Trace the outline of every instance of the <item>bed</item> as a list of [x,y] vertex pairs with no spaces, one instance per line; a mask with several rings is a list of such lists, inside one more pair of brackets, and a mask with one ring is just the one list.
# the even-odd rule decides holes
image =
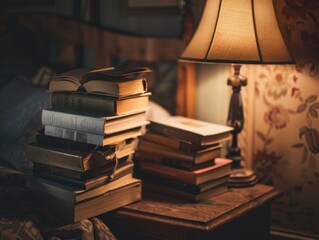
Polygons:
[[25,178],[31,171],[32,165],[25,157],[25,144],[34,140],[35,133],[41,128],[40,114],[42,109],[50,106],[47,84],[55,73],[80,66],[77,62],[79,49],[86,47],[94,53],[94,66],[99,67],[125,65],[146,65],[154,69],[155,74],[149,86],[152,93],[152,99],[156,104],[170,113],[192,117],[194,113],[194,100],[195,68],[193,64],[177,63],[178,58],[191,34],[190,30],[184,32],[182,36],[167,38],[151,38],[134,36],[113,32],[101,27],[59,16],[34,13],[18,13],[0,16],[1,36],[0,48],[1,52],[0,61],[0,109],[1,113],[0,122],[0,219],[0,239],[116,239],[108,228],[98,217],[84,220],[74,224],[65,223],[40,206],[29,191],[25,187]]

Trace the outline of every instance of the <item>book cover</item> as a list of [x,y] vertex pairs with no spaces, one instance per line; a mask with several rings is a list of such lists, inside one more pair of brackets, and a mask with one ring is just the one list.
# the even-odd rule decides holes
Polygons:
[[180,116],[170,116],[165,118],[157,120],[152,120],[148,128],[152,132],[164,135],[171,137],[178,138],[184,141],[188,141],[194,144],[199,146],[206,145],[210,145],[224,141],[230,139],[230,132],[234,129],[224,125],[215,124],[194,119]]
[[37,176],[41,176],[45,178],[51,178],[51,176],[56,175],[73,179],[77,180],[86,181],[97,176],[99,176],[103,174],[106,175],[111,175],[116,169],[120,169],[121,167],[126,165],[126,161],[127,161],[129,157],[127,156],[118,159],[113,155],[114,156],[112,160],[108,161],[105,162],[105,164],[95,167],[85,171],[80,171],[72,170],[65,168],[54,166],[49,165],[41,163],[34,162],[33,165],[33,175]]
[[83,143],[91,144],[99,146],[102,146],[111,145],[124,140],[137,137],[141,135],[142,127],[135,128],[120,132],[107,135],[101,135],[73,130],[64,128],[57,127],[46,125],[44,129],[44,134],[50,136],[56,137]]
[[149,97],[151,93],[145,93],[137,95],[120,98],[105,96],[107,95],[95,94],[89,94],[82,92],[53,92],[51,95],[51,103],[52,109],[57,110],[64,111],[77,112],[87,114],[93,114],[103,116],[118,116],[127,115],[143,111],[146,111],[149,107]]
[[79,113],[64,112],[51,109],[43,109],[41,119],[43,125],[47,125],[64,128],[86,132],[91,133],[103,135],[104,134],[111,134],[116,132],[123,131],[128,129],[137,127],[148,123],[146,120],[146,113],[147,112],[143,111],[139,113],[121,116],[113,116],[99,117],[90,115],[86,115]]
[[128,174],[132,174],[134,165],[131,161],[127,161],[117,168],[115,169],[113,166],[114,171],[110,171],[107,173],[101,174],[97,176],[95,176],[86,180],[82,180],[68,177],[61,175],[60,175],[46,171],[34,171],[33,174],[36,178],[37,177],[57,182],[66,186],[77,188],[77,189],[88,190],[98,187],[111,181],[113,181],[122,177]]
[[27,186],[29,189],[34,190],[41,192],[47,193],[62,199],[70,203],[75,203],[90,199],[106,193],[111,190],[119,187],[124,186],[136,180],[136,179],[132,177],[132,174],[128,174],[124,176],[113,181],[111,181],[98,187],[88,190],[82,190],[53,181],[47,179],[36,177],[35,176],[27,178]]
[[106,95],[118,97],[131,95],[143,93],[147,91],[147,82],[145,77],[145,74],[151,71],[148,67],[143,67],[127,68],[129,67],[115,68],[111,67],[111,68],[98,69],[86,68],[82,68],[73,70],[54,76],[51,81],[49,87],[49,91],[77,91],[82,88],[89,93],[101,93]]
[[212,161],[216,158],[221,156],[221,150],[222,146],[220,144],[211,146],[207,148],[205,148],[196,152],[189,153],[181,150],[169,147],[165,145],[157,144],[159,143],[149,141],[143,138],[140,138],[139,141],[138,146],[138,150],[147,153],[166,157],[178,160],[184,161],[191,162],[195,164],[203,163],[208,161]]
[[164,145],[187,152],[191,153],[201,149],[201,146],[198,146],[189,141],[185,141],[179,138],[155,133],[150,131],[146,131],[143,137],[144,139]]
[[42,203],[44,207],[58,215],[66,221],[69,222],[75,222],[98,215],[137,201],[141,199],[141,184],[140,180],[130,178],[132,180],[126,179],[120,183],[116,182],[104,185],[99,188],[93,189],[91,191],[79,191],[72,189],[66,189],[57,185],[53,182],[46,182],[37,179],[33,181],[32,180],[27,182],[27,186]]
[[[86,171],[90,169],[94,166],[95,167],[101,166],[105,164],[109,161],[113,161],[115,153],[119,148],[124,149],[123,143],[120,143],[96,150],[88,151],[84,151],[65,149],[56,148],[50,147],[44,147],[35,142],[26,145],[26,154],[28,159],[34,163],[44,164],[63,168],[76,171]],[[133,143],[132,143],[125,147],[133,150]],[[125,146],[127,144],[124,142]]]
[[214,165],[215,163],[215,158],[209,161],[202,163],[196,164],[196,163],[170,158],[164,156],[156,155],[138,150],[134,154],[134,159],[138,160],[139,159],[146,161],[155,162],[155,163],[173,167],[178,168],[184,170],[191,171],[195,170]]
[[57,137],[49,136],[44,134],[44,129],[43,127],[36,135],[36,141],[40,146],[45,147],[54,148],[67,149],[77,151],[81,151],[88,152],[96,150],[103,152],[108,146],[101,147],[93,144],[89,144],[65,139]]

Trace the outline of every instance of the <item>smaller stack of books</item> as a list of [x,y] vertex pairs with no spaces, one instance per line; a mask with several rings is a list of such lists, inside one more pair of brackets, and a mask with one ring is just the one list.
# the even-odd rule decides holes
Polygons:
[[133,165],[132,156],[137,138],[142,133],[142,129],[149,123],[146,119],[146,112],[149,107],[149,95],[145,75],[149,70],[144,68],[124,69],[111,69],[95,70],[79,69],[56,76],[49,85],[49,89],[52,93],[51,98],[51,109],[42,109],[42,123],[44,127],[43,131],[37,135],[37,141],[27,145],[27,158],[33,162],[33,175],[28,182],[28,187],[52,210],[68,222],[74,222],[98,215],[141,199],[141,181],[132,177]]
[[227,191],[227,183],[230,173],[232,160],[221,158],[222,142],[229,139],[232,128],[226,126],[214,124],[189,118],[177,116],[171,116],[160,120],[152,120],[148,126],[148,130],[140,140],[134,160],[136,164],[136,175],[143,180],[143,190],[155,192],[197,202],[206,200],[216,195]]

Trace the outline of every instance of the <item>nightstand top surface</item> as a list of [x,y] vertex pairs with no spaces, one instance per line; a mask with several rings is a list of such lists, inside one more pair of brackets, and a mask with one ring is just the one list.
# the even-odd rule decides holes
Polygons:
[[219,225],[229,221],[238,216],[242,215],[259,206],[279,196],[280,192],[273,187],[260,184],[258,184],[252,187],[242,188],[230,188],[228,192],[224,193],[206,201],[195,203],[175,199],[160,195],[150,193],[144,194],[142,200],[123,207],[116,211],[115,214],[122,217],[132,217],[136,219],[147,220],[188,227],[205,230],[211,230]]

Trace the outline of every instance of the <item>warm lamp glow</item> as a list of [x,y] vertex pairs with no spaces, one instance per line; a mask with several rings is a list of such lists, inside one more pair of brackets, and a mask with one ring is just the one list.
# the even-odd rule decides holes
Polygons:
[[278,25],[272,0],[207,0],[200,23],[193,37],[179,60],[198,62],[214,62],[237,63],[254,63],[275,64],[292,63],[294,62],[287,48],[283,39]]
[[247,85],[247,79],[240,74],[241,64],[249,63],[256,64],[282,64],[295,63],[289,52],[282,37],[277,21],[273,4],[273,0],[207,0],[200,23],[195,33],[179,60],[184,61],[210,63],[234,63],[235,74],[227,79],[227,84],[231,86],[233,91],[231,97],[227,121],[228,125],[234,128],[232,132],[232,144],[228,147],[226,157],[233,160],[232,166],[234,170],[230,176],[229,185],[235,187],[251,186],[259,180],[253,171],[248,171],[241,166],[242,157],[241,150],[238,146],[238,135],[242,130],[244,126],[244,120],[243,103],[240,92],[242,87]]

